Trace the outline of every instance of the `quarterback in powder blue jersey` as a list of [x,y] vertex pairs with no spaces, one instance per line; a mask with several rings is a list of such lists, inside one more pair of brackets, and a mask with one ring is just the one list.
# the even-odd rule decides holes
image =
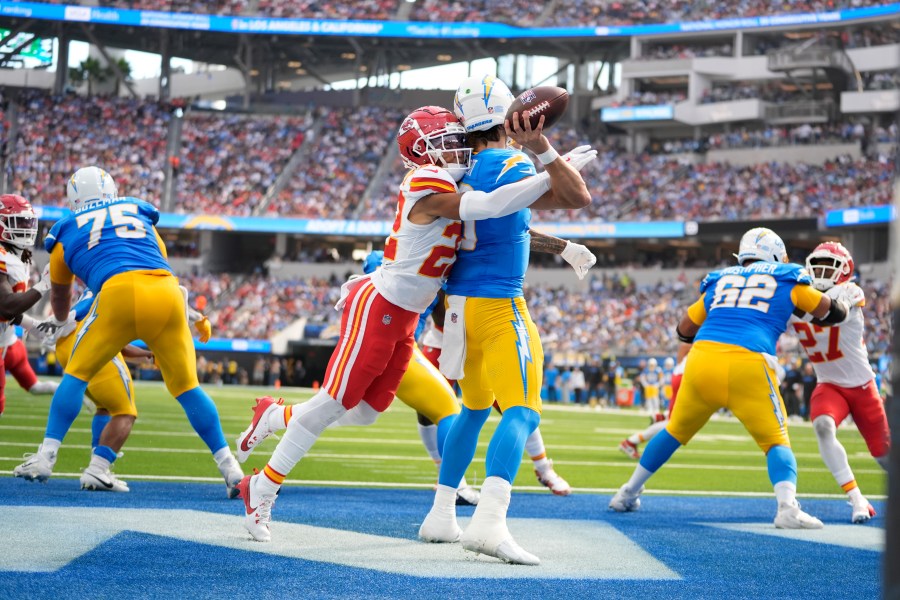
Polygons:
[[[15,474],[29,480],[45,481],[50,477],[60,444],[78,413],[89,381],[129,343],[138,339],[143,340],[154,354],[169,392],[181,403],[193,427],[208,445],[224,478],[231,498],[237,496],[236,486],[244,476],[224,438],[215,404],[199,386],[196,369],[196,357],[189,327],[186,300],[168,264],[165,246],[155,228],[160,214],[151,204],[135,198],[119,197],[112,177],[99,167],[87,167],[78,170],[67,183],[67,197],[73,213],[55,224],[44,242],[50,257],[51,303],[57,326],[65,325],[71,305],[71,287],[76,276],[97,292],[89,311],[76,330],[65,374],[53,398],[44,441],[39,450],[15,470]],[[107,472],[117,453],[101,443],[95,450],[92,460],[100,470]]]
[[[448,280],[444,340],[440,361],[441,371],[449,378],[458,380],[463,393],[463,409],[448,433],[434,506],[420,528],[420,539],[432,542],[460,541],[465,548],[514,563],[536,565],[540,560],[517,545],[507,529],[505,517],[510,498],[511,484],[518,472],[526,440],[540,422],[543,354],[538,333],[524,301],[522,287],[530,253],[529,208],[502,218],[464,222],[464,237]],[[508,135],[520,128],[519,122],[507,123],[505,117],[514,97],[502,81],[489,76],[465,79],[459,87],[454,101],[455,111],[466,128],[468,144],[473,148],[472,168],[460,183],[460,189],[490,192],[503,185],[536,175],[535,166],[525,153],[507,146]],[[590,196],[578,171],[592,161],[596,153],[588,147],[580,147],[562,160],[549,143],[539,157],[554,180],[552,190],[532,205],[533,209],[582,208],[590,203]],[[503,413],[488,450],[486,474],[479,503],[468,529],[462,534],[456,521],[453,489],[473,459],[480,431],[489,414],[495,398]],[[540,137],[543,120],[533,134]]]
[[690,307],[676,329],[679,340],[693,345],[688,356],[677,400],[666,428],[650,441],[630,480],[621,487],[609,504],[610,509],[621,512],[638,510],[645,483],[671,456],[680,446],[687,443],[718,409],[727,408],[739,419],[766,455],[769,476],[777,498],[776,528],[817,529],[823,526],[820,520],[802,511],[796,500],[797,466],[788,435],[785,410],[777,382],[775,350],[777,339],[784,332],[795,309],[811,314],[822,325],[838,324],[846,318],[849,307],[842,301],[834,301],[811,286],[812,280],[801,266],[788,263],[784,242],[770,229],[756,228],[747,232],[742,238],[737,256],[739,265],[711,273],[701,282],[701,298]]

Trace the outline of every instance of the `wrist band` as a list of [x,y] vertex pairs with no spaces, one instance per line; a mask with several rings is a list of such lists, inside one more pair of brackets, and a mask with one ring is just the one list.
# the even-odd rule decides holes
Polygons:
[[547,165],[551,163],[556,160],[559,156],[558,152],[551,146],[549,150],[537,155],[538,160],[544,165]]

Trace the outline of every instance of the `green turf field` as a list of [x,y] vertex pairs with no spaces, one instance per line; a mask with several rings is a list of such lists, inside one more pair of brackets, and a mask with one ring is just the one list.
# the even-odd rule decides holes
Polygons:
[[[291,476],[289,482],[418,487],[432,487],[437,472],[418,438],[414,411],[398,402],[371,427],[328,430]],[[598,492],[612,491],[626,480],[636,463],[617,450],[618,443],[629,433],[647,427],[648,418],[629,411],[599,411],[587,408],[547,406],[544,412],[541,426],[548,451],[558,472],[579,490]],[[122,479],[195,479],[201,481],[221,480],[208,451],[191,429],[182,410],[161,384],[137,383],[139,418],[115,470]],[[647,492],[771,493],[763,456],[739,423],[729,418],[712,420],[687,448],[681,449],[653,479]],[[34,452],[42,438],[50,397],[32,397],[13,384],[8,389],[6,413],[0,419],[0,473],[8,475],[26,452]],[[826,494],[838,497],[842,494],[819,457],[812,426],[804,423],[790,425],[793,445],[799,463],[799,494]],[[254,397],[273,392],[262,388],[208,387],[217,403],[229,443],[249,424]],[[862,491],[874,499],[885,493],[886,479],[853,426],[841,428],[839,436],[845,446]],[[77,475],[89,462],[90,415],[83,411],[67,438],[55,470],[60,477]],[[484,457],[490,435],[500,418],[494,414],[484,429],[476,458],[467,474],[470,484],[483,479]],[[246,463],[245,470],[263,467],[277,440],[267,440]],[[515,485],[521,488],[539,490],[529,462],[526,458]],[[290,402],[308,398],[310,390],[280,390]]]

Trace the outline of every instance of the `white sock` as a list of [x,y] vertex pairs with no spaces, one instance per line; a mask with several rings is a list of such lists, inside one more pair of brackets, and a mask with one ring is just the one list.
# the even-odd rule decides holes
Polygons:
[[217,465],[221,466],[222,463],[230,457],[232,456],[231,449],[227,446],[213,453],[213,457]]
[[839,485],[843,485],[855,479],[854,475],[848,461],[846,451],[836,436],[836,426],[834,420],[829,416],[822,415],[814,420],[814,427],[819,447],[821,457]]
[[61,445],[62,441],[52,438],[48,438],[44,437],[43,441],[39,450],[40,452],[51,453],[57,453]]
[[788,481],[782,481],[774,484],[774,491],[779,506],[784,505],[793,506],[796,502],[796,485]]
[[[305,403],[295,406],[288,426],[267,465],[276,472],[286,476],[305,455],[325,429],[348,411],[343,406],[325,392],[321,391]],[[278,489],[281,484],[273,481],[266,476],[260,477],[261,490]]]
[[505,526],[507,513],[511,498],[512,484],[499,476],[492,476],[486,478],[482,484],[480,492],[481,496],[471,521],[470,527],[479,521],[499,522]]
[[88,467],[95,467],[101,470],[101,471],[105,471],[109,469],[111,464],[108,460],[102,457],[95,454],[92,454],[90,463]]
[[546,456],[542,456],[542,457],[536,460],[532,459],[535,470],[542,473],[551,467],[551,464],[549,460]]
[[433,424],[429,425],[423,425],[418,422],[418,431],[423,444],[427,452],[434,462],[439,465],[441,461],[441,456],[438,450],[437,429],[437,425]]
[[858,486],[846,492],[848,498],[852,503],[856,504],[860,504],[865,500]]
[[626,485],[626,489],[634,493],[636,493],[646,482],[654,474],[641,465],[638,464]]
[[534,457],[546,455],[546,448],[539,428],[536,428],[529,436],[526,441],[525,449],[529,457]]
[[251,489],[251,497],[256,494],[269,497],[276,495],[282,484],[275,483],[261,472],[251,477],[250,485]]
[[438,484],[436,487],[435,495],[433,505],[433,510],[440,512],[449,512],[455,514],[456,498],[456,489],[449,486]]
[[[286,428],[285,417],[285,406],[281,405],[276,405],[274,409],[267,415],[269,429],[274,432],[280,431]],[[292,410],[296,408],[297,405],[293,405]]]
[[641,441],[641,433],[636,433],[629,436],[628,435],[627,441],[633,445],[637,446]]

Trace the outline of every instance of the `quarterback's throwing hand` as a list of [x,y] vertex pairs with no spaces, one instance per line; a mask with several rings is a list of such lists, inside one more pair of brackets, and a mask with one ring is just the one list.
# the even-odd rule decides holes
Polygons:
[[589,270],[596,262],[596,258],[587,247],[579,244],[575,244],[571,242],[567,242],[565,247],[561,254],[562,258],[568,262],[573,268],[578,276],[579,280],[583,280]]

